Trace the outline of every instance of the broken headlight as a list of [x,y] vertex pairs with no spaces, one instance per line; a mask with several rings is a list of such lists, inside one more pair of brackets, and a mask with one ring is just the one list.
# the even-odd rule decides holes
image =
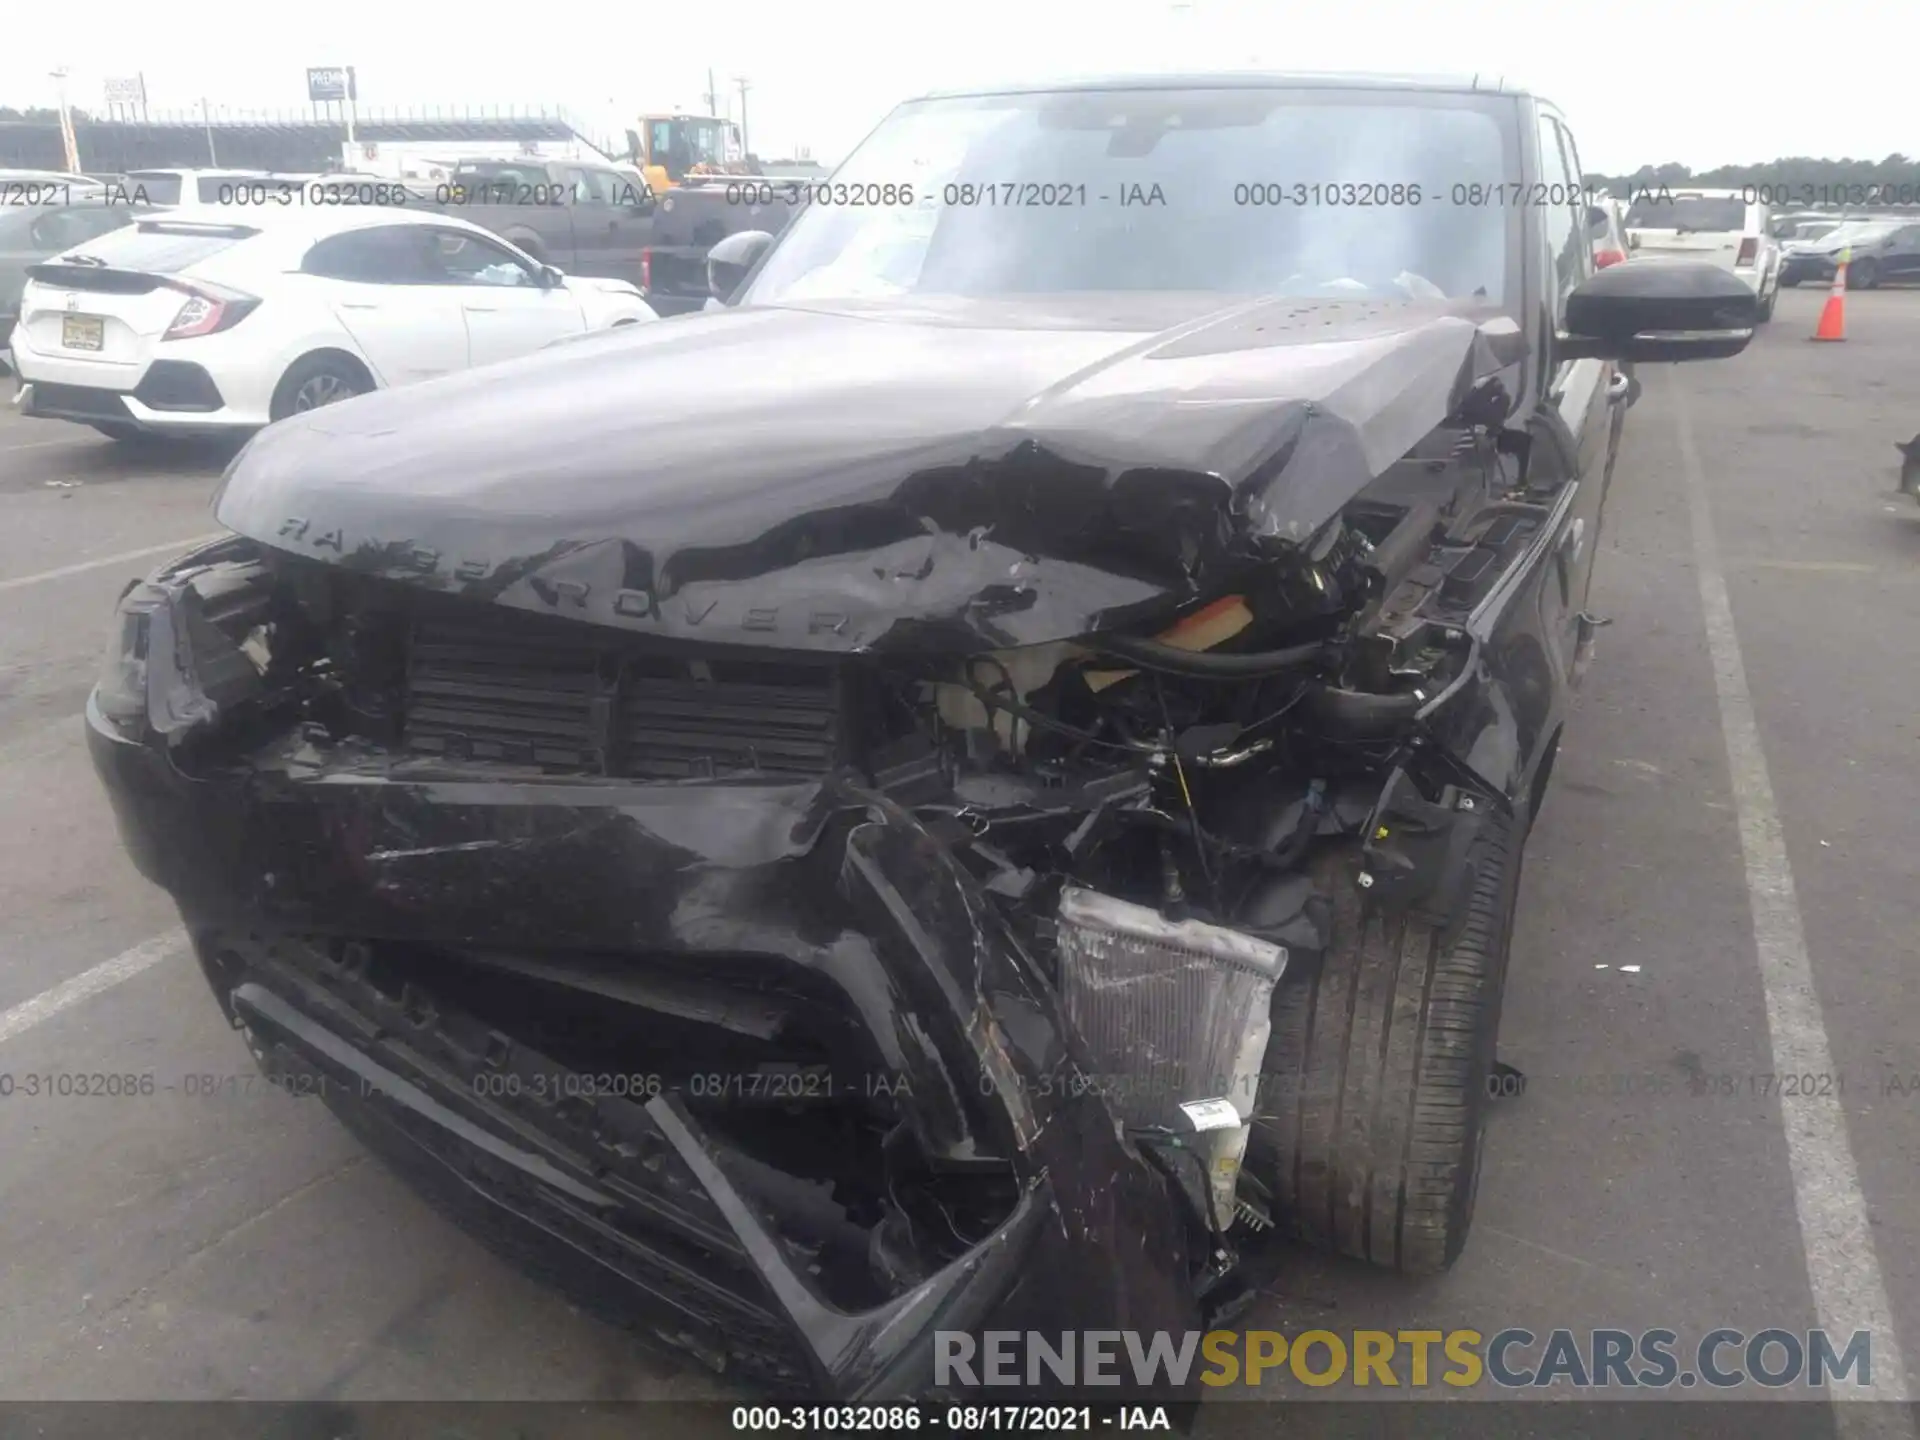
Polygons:
[[225,709],[259,694],[262,679],[254,662],[204,614],[200,598],[190,585],[173,589],[138,581],[122,594],[92,702],[103,721],[122,738],[141,741],[150,730],[170,739],[215,720]]
[[144,735],[148,718],[148,662],[153,613],[166,607],[167,597],[158,587],[137,581],[124,592],[116,611],[92,699],[98,714],[120,737],[136,741]]

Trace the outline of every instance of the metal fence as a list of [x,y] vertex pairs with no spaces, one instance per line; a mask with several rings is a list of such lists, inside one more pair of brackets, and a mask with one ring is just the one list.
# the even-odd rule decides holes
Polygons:
[[[337,106],[317,105],[294,110],[233,112],[217,106],[206,111],[151,110],[141,119],[73,119],[82,170],[111,175],[139,169],[213,166],[297,172],[321,171],[339,163],[349,130]],[[613,147],[606,138],[597,138],[560,107],[420,107],[356,110],[351,133],[356,143],[497,142],[504,146],[535,142],[580,142],[609,154]],[[59,125],[55,120],[0,121],[0,168],[64,170],[67,166]]]

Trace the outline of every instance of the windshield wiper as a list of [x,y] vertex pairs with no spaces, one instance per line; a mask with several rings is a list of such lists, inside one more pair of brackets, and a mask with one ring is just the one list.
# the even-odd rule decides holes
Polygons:
[[82,253],[75,253],[62,257],[62,263],[103,268],[107,268],[109,263],[95,256]]

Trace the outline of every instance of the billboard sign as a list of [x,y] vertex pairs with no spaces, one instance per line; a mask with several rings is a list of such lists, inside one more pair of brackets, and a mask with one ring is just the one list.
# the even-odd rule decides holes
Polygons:
[[311,67],[306,70],[309,102],[338,102],[357,99],[353,67]]

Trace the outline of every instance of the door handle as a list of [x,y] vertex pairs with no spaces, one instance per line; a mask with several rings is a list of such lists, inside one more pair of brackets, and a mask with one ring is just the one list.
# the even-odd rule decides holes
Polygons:
[[496,313],[498,307],[482,306],[469,304],[462,307],[468,313]]
[[360,303],[341,301],[340,308],[344,310],[363,311],[373,311],[379,308],[376,303]]

